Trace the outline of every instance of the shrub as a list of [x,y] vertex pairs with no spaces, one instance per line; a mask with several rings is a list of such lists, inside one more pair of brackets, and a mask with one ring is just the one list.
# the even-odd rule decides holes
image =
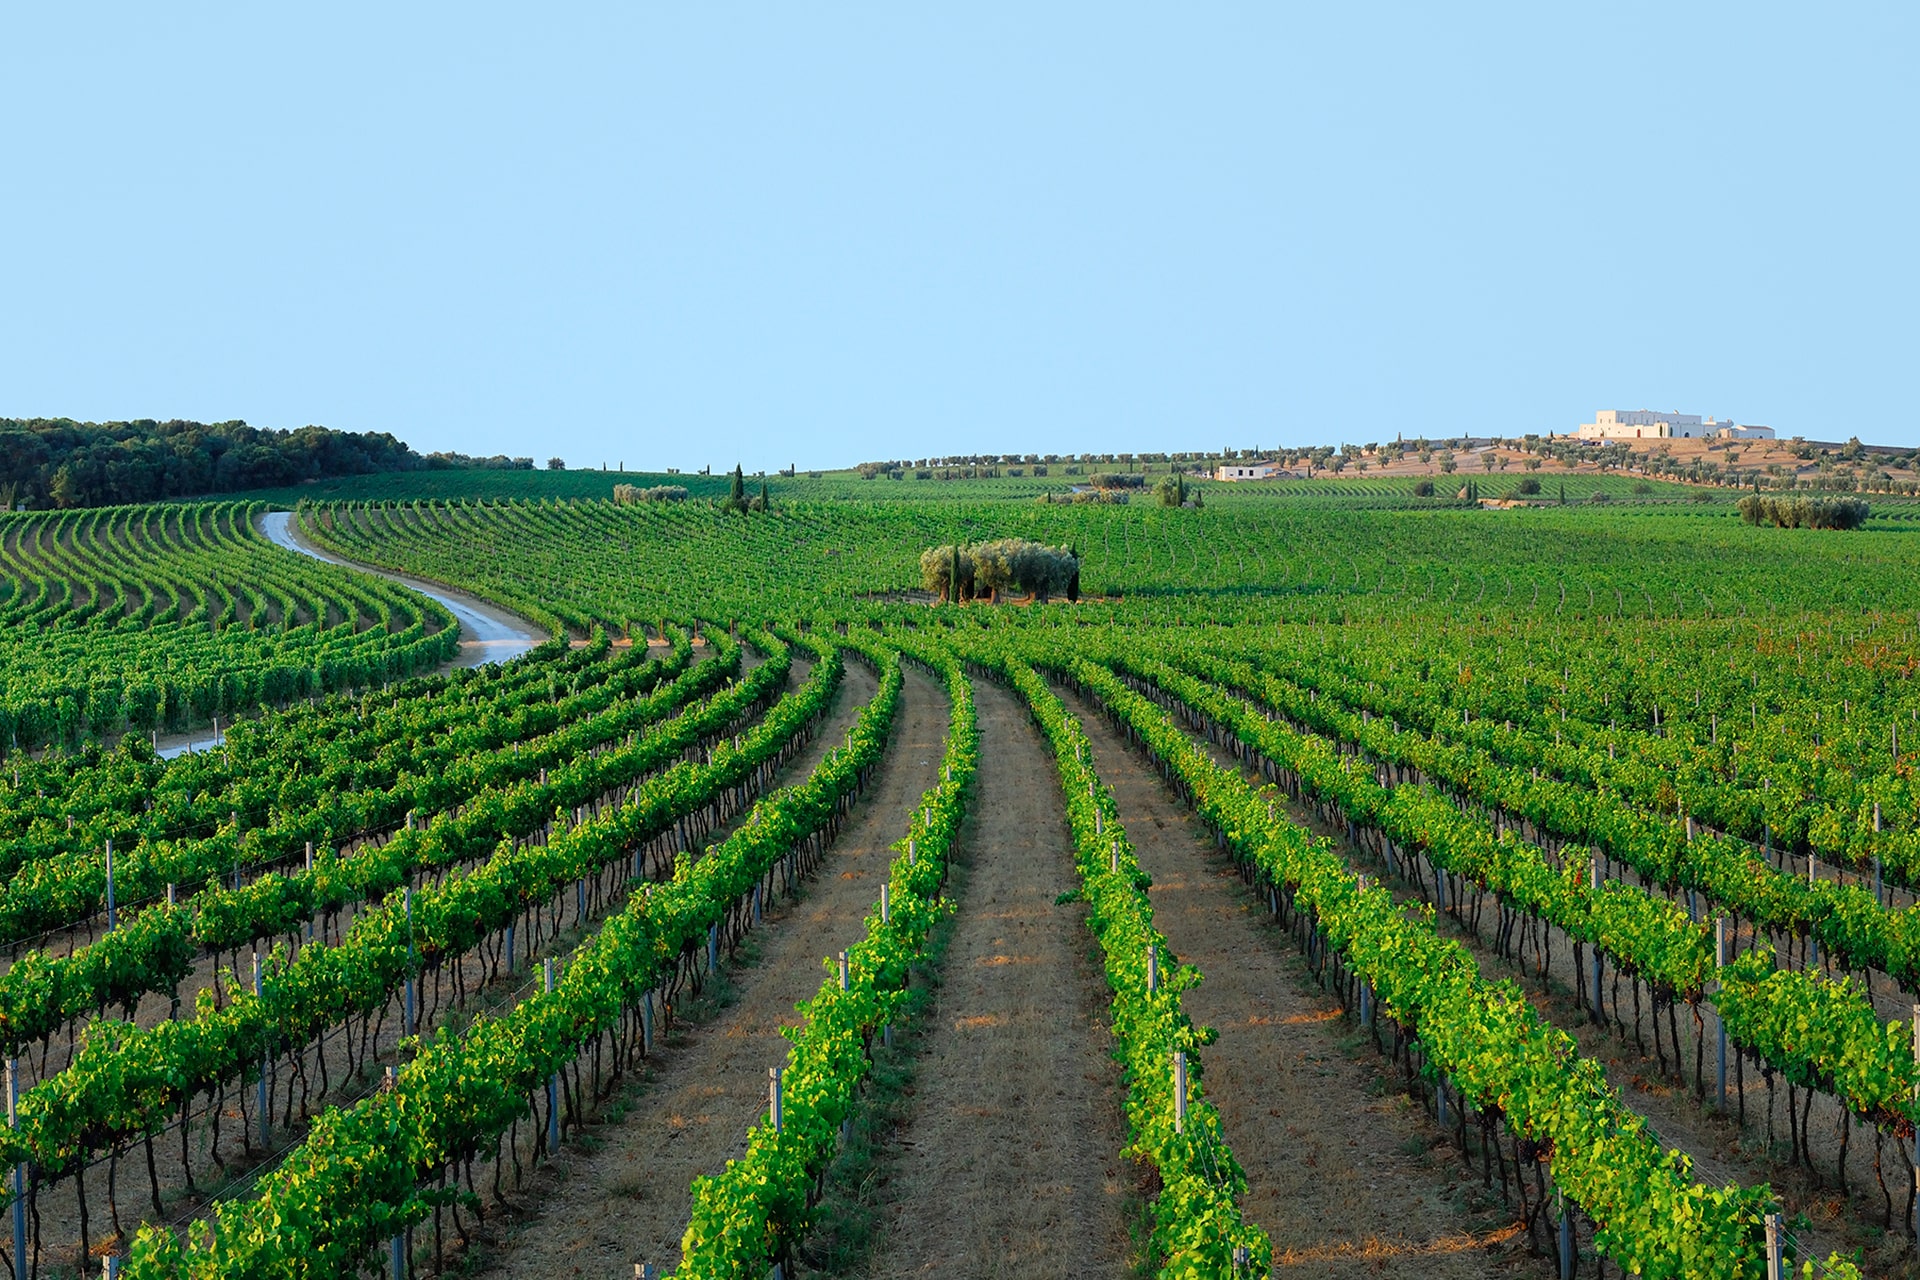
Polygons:
[[1415,484],[1412,492],[1415,497],[1432,497],[1435,492],[1435,486],[1431,480],[1421,480]]
[[1541,491],[1540,481],[1537,477],[1529,475],[1522,478],[1517,484],[1514,491],[1516,494],[1529,496],[1538,495]]
[[1654,492],[1653,485],[1649,482],[1645,480],[1635,481],[1630,490],[1635,494],[1643,496],[1652,494]]
[[1612,501],[1611,494],[1603,490],[1596,490],[1589,495],[1588,501],[1593,504],[1605,504]]

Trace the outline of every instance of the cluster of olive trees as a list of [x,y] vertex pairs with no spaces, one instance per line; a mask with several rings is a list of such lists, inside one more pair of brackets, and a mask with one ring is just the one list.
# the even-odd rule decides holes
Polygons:
[[1075,550],[1018,539],[1002,539],[973,544],[951,544],[927,549],[921,556],[923,585],[945,602],[979,598],[997,600],[1001,592],[1015,588],[1044,603],[1053,594],[1065,594],[1069,600],[1078,600],[1079,559]]
[[615,485],[613,490],[614,502],[622,504],[635,504],[645,502],[684,501],[689,497],[688,488],[678,485],[661,485],[644,488],[624,483]]
[[1812,499],[1803,497],[1779,498],[1750,494],[1741,498],[1736,505],[1745,521],[1753,525],[1769,523],[1782,528],[1853,529],[1864,523],[1869,514],[1869,504],[1854,498]]

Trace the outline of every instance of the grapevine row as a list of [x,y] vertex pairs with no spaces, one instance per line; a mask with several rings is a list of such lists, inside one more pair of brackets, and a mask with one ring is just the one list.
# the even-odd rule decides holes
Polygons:
[[335,1024],[385,1008],[406,977],[457,956],[567,885],[623,860],[625,851],[673,828],[675,822],[764,769],[805,725],[821,714],[838,683],[839,659],[830,649],[800,691],[784,699],[736,745],[723,741],[707,765],[682,762],[633,789],[623,803],[584,823],[557,831],[545,844],[517,847],[505,840],[486,863],[412,896],[409,905],[398,893],[362,910],[338,946],[306,945],[290,960],[277,950],[266,967],[260,996],[241,989],[222,1007],[205,991],[197,1017],[144,1028],[108,1021],[95,1023],[73,1065],[22,1095],[18,1123],[0,1142],[7,1164],[31,1161],[42,1182],[84,1164],[87,1151],[158,1132],[198,1094],[209,1094],[281,1054],[301,1047]]
[[[1607,1085],[1599,1065],[1579,1055],[1570,1037],[1544,1021],[1512,986],[1485,982],[1466,950],[1434,933],[1430,915],[1407,916],[1383,887],[1361,885],[1329,845],[1281,818],[1238,773],[1213,763],[1154,703],[1130,689],[1111,671],[1078,657],[1063,664],[1073,677],[1119,716],[1178,780],[1200,814],[1265,881],[1311,914],[1315,935],[1369,986],[1380,1009],[1413,1035],[1428,1062],[1470,1105],[1495,1115],[1550,1156],[1554,1182],[1595,1220],[1597,1247],[1645,1278],[1754,1276],[1764,1259],[1759,1225],[1771,1198],[1767,1188],[1705,1187],[1692,1180],[1686,1156],[1662,1149],[1645,1124]],[[1829,1261],[1830,1275],[1858,1274],[1837,1257]]]
[[[1108,981],[1113,990],[1112,1023],[1117,1052],[1125,1066],[1130,1151],[1152,1162],[1163,1184],[1153,1206],[1153,1244],[1162,1278],[1267,1274],[1272,1246],[1264,1231],[1241,1216],[1246,1178],[1227,1144],[1217,1110],[1204,1098],[1198,1051],[1211,1037],[1191,1023],[1181,1006],[1180,993],[1201,980],[1193,967],[1179,964],[1153,922],[1146,881],[1120,823],[1113,796],[1091,767],[1091,745],[1078,721],[1028,664],[1008,646],[982,641],[966,644],[965,655],[1011,684],[1022,697],[1051,747],[1062,787],[1089,924],[1100,943]],[[1176,1098],[1174,1055],[1184,1058],[1188,1094]]]
[[[846,951],[846,980],[829,976],[813,998],[799,1007],[805,1018],[779,1078],[783,1112],[777,1126],[770,1117],[751,1131],[747,1152],[717,1176],[695,1178],[691,1219],[683,1241],[680,1280],[761,1280],[776,1263],[792,1269],[792,1249],[805,1235],[819,1182],[838,1150],[841,1127],[856,1105],[858,1089],[870,1069],[873,1037],[901,1007],[911,966],[922,957],[931,929],[953,909],[943,895],[950,850],[966,809],[978,762],[978,735],[970,684],[960,663],[943,651],[925,648],[914,651],[944,676],[951,708],[941,765],[941,780],[920,796],[889,870],[887,895],[865,919],[866,935]],[[849,637],[880,662],[892,659],[886,648]]]
[[532,1112],[531,1097],[541,1084],[572,1065],[584,1049],[610,1041],[617,1055],[632,1038],[635,1011],[720,924],[732,918],[766,876],[801,843],[836,820],[883,751],[898,700],[901,674],[892,667],[841,748],[832,749],[804,782],[762,798],[734,834],[631,899],[565,964],[552,991],[530,995],[500,1018],[482,1018],[458,1035],[444,1029],[423,1042],[386,1091],[316,1120],[307,1140],[244,1201],[227,1202],[181,1237],[149,1226],[135,1240],[125,1274],[138,1280],[207,1275],[297,1280],[351,1274],[373,1248],[431,1213],[440,1195],[430,1183],[438,1173],[493,1146],[508,1127]]
[[[1323,741],[1269,721],[1247,705],[1159,662],[1133,659],[1125,663],[1206,716],[1226,726],[1356,825],[1376,829],[1395,847],[1419,851],[1434,865],[1496,894],[1507,908],[1549,922],[1575,941],[1600,948],[1664,999],[1710,1000],[1732,1039],[1783,1072],[1792,1083],[1834,1095],[1856,1115],[1896,1132],[1909,1131],[1920,1117],[1920,1068],[1916,1068],[1912,1029],[1902,1020],[1881,1021],[1866,994],[1849,982],[1833,982],[1805,969],[1780,969],[1771,952],[1751,951],[1716,969],[1711,931],[1682,908],[1613,880],[1594,887],[1578,857],[1556,872],[1537,849],[1510,831],[1495,832],[1425,786],[1386,787]],[[1744,851],[1699,840],[1695,857],[1744,858]],[[1764,866],[1751,871],[1749,881],[1761,892],[1776,880],[1799,883]],[[1817,893],[1860,893],[1822,884]]]

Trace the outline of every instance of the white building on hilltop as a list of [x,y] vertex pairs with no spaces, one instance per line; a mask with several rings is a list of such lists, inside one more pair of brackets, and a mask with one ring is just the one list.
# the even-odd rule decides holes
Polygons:
[[1585,439],[1698,438],[1723,439],[1775,439],[1775,431],[1765,426],[1745,426],[1695,415],[1644,410],[1599,410],[1593,423],[1580,424],[1575,433],[1576,437]]

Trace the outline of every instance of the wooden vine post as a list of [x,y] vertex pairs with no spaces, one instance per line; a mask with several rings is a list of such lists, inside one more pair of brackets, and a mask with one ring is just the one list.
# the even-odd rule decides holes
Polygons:
[[1558,1244],[1559,1280],[1573,1280],[1575,1263],[1573,1223],[1570,1205],[1563,1189],[1556,1188],[1559,1203]]
[[[1370,980],[1363,980],[1360,985],[1359,997],[1360,1005],[1360,1024],[1362,1028],[1372,1028],[1372,985]],[[1364,895],[1368,887],[1366,874],[1359,874],[1357,878],[1357,894]]]
[[[1810,922],[1808,937],[1808,967],[1818,970],[1820,964],[1820,956],[1819,941],[1816,927]],[[1809,888],[1811,889],[1817,884],[1816,856],[1809,851],[1807,870]]]
[[[549,1110],[548,1117],[548,1146],[550,1159],[557,1153],[560,1135],[558,1103],[559,1095],[559,1073],[550,1074],[547,1084]],[[550,957],[544,960],[544,986],[546,994],[552,994],[555,989],[555,975],[554,960]]]
[[1878,838],[1882,830],[1880,802],[1875,801],[1873,811],[1873,829],[1876,837],[1875,844],[1876,851],[1873,859],[1874,877],[1874,889],[1876,904],[1884,908],[1886,904],[1884,893],[1884,881],[1881,855],[1878,851],[1879,843]]
[[271,1109],[270,1054],[268,1044],[268,1031],[264,1017],[263,976],[260,954],[256,947],[252,954],[253,994],[262,1016],[261,1070],[257,1090],[257,1107],[259,1114],[259,1135],[263,1151],[271,1148]]
[[[405,1280],[407,1267],[406,1232],[404,1228],[390,1238],[389,1244],[390,1262],[390,1280]],[[388,1065],[384,1071],[385,1088],[390,1092],[397,1087],[397,1072],[394,1066]]]
[[415,1034],[416,995],[414,972],[414,950],[412,890],[409,884],[404,890],[404,906],[408,937],[407,959],[404,998],[404,1016],[405,1034],[410,1037]]
[[[1597,1023],[1603,1021],[1602,1007],[1602,950],[1596,942],[1592,949],[1591,974],[1593,1019]],[[1602,870],[1599,852],[1592,855],[1590,874],[1591,889],[1597,894],[1600,890],[1602,882]]]
[[[26,1191],[26,1164],[15,1164],[11,1171],[13,1243],[13,1274],[17,1277],[27,1276]],[[7,1119],[9,1129],[16,1128],[19,1093],[18,1058],[9,1056],[6,1067]]]
[[[1716,1013],[1717,1033],[1717,1098],[1723,1114],[1729,1110],[1727,1075],[1727,1034],[1724,1019]],[[1716,973],[1727,964],[1728,931],[1726,918],[1722,917],[1715,920],[1716,996],[1722,983]]]

